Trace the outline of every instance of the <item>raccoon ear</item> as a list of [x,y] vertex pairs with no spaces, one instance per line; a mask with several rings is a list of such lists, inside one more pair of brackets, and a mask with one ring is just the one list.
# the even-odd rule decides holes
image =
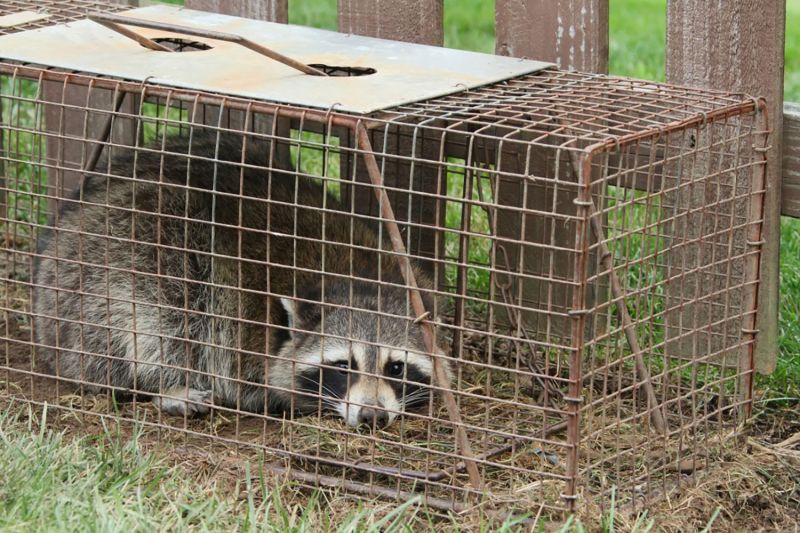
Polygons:
[[429,313],[428,318],[433,318],[435,298],[432,294],[427,291],[420,291],[421,297],[426,311]]
[[[290,329],[295,327],[295,318],[296,312],[295,307],[297,302],[288,298],[282,297],[281,296],[280,301],[286,313],[287,317],[287,325]],[[289,333],[293,337],[295,332],[290,330]]]
[[[294,328],[310,331],[315,330],[321,321],[321,315],[318,304],[309,302],[299,301],[284,297],[280,297],[280,301],[287,315],[287,327]],[[295,336],[296,331],[289,331],[290,336]]]

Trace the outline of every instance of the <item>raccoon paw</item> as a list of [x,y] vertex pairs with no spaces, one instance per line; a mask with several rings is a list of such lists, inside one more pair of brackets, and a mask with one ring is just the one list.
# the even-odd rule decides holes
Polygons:
[[183,388],[166,391],[164,397],[156,398],[155,400],[161,411],[167,414],[175,416],[187,417],[204,416],[208,414],[212,406],[212,392],[207,390],[186,389]]

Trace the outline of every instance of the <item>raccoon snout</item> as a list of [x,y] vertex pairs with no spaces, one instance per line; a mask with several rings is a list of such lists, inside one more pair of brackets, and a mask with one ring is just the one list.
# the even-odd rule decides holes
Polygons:
[[370,427],[381,428],[386,427],[389,423],[389,413],[383,409],[368,407],[362,407],[359,411],[357,418],[359,425],[366,425]]

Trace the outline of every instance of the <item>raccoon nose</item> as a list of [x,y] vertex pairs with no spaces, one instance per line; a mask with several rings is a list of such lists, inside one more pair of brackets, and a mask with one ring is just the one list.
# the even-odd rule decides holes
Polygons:
[[381,428],[386,426],[390,420],[387,412],[383,410],[370,407],[362,407],[359,412],[358,419],[359,424],[363,424],[372,427]]

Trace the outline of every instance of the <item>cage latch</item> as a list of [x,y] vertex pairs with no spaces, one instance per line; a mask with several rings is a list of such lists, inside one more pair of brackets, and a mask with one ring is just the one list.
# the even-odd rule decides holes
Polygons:
[[587,309],[571,309],[567,311],[567,315],[571,317],[574,317],[586,315],[591,310]]
[[574,404],[580,404],[584,401],[582,396],[577,396],[579,397],[564,395],[563,394],[562,399],[566,402]]

